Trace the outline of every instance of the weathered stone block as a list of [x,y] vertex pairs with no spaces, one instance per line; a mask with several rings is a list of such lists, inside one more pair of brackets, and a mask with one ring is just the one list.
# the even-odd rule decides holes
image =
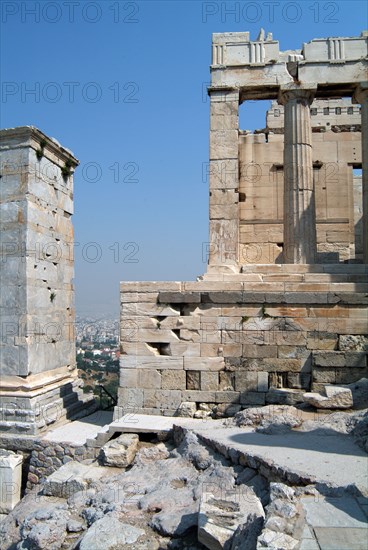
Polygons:
[[345,363],[347,367],[366,367],[367,365],[367,353],[365,352],[359,352],[347,351],[345,354]]
[[219,390],[222,391],[234,391],[235,387],[235,373],[227,371],[220,371],[219,374]]
[[135,408],[139,408],[143,407],[143,390],[135,388],[118,388],[118,405],[124,408],[128,409],[129,408],[132,412]]
[[214,493],[206,492],[202,495],[199,512],[198,529],[198,540],[206,547],[211,549],[218,550],[225,548],[230,548],[232,543],[236,539],[237,544],[244,544],[244,548],[253,548],[256,544],[257,536],[262,528],[265,515],[261,502],[257,497],[252,489],[248,488],[246,495],[241,487],[233,488],[228,493],[224,489],[221,495],[215,497]]
[[125,355],[120,357],[120,368],[145,369],[152,369],[163,370],[167,369],[171,370],[175,369],[179,370],[183,369],[183,364],[184,360],[183,357],[173,357],[160,355],[151,357],[147,356],[133,356]]
[[120,283],[120,289],[121,293],[128,292],[138,292],[143,293],[162,292],[163,290],[173,292],[181,290],[181,282],[171,281],[170,282],[166,281],[125,281]]
[[301,388],[308,390],[310,386],[311,376],[311,374],[307,373],[288,373],[287,376],[288,387],[290,388],[297,389],[303,389]]
[[309,350],[308,350],[303,346],[280,345],[279,347],[278,345],[278,357],[281,358],[306,358],[310,356],[311,354]]
[[313,352],[313,361],[315,366],[326,367],[344,367],[346,364],[346,360],[344,352],[332,351],[328,351],[324,352]]
[[240,397],[240,392],[234,391],[217,391],[215,395],[215,402],[218,403],[239,403]]
[[101,448],[100,457],[101,462],[106,466],[110,466],[122,468],[125,468],[132,463],[138,450],[139,438],[137,434],[130,434],[123,434],[107,443]]
[[144,389],[144,406],[147,407],[167,409],[172,409],[176,410],[180,405],[182,401],[182,392],[179,390],[154,390]]
[[136,388],[138,385],[138,372],[137,370],[129,369],[120,369],[120,386],[123,388]]
[[186,374],[186,389],[189,390],[200,390],[200,371],[184,371]]
[[235,303],[243,304],[243,291],[230,291],[226,292],[218,291],[214,291],[212,292],[202,292],[201,297],[201,302],[205,304],[229,304]]
[[266,394],[262,392],[255,392],[247,391],[245,392],[241,392],[240,395],[240,403],[243,405],[264,405],[265,403],[265,396]]
[[[160,389],[161,387],[161,374],[157,370],[143,369],[138,369],[138,388],[149,389],[155,388]],[[182,370],[177,372],[183,372]],[[162,372],[167,372],[166,370]]]
[[162,304],[150,303],[146,303],[142,301],[137,303],[123,303],[121,311],[122,314],[121,319],[123,323],[124,317],[139,316],[180,316],[180,308],[173,306]]
[[184,357],[184,370],[209,371],[218,371],[223,369],[225,365],[223,357]]
[[339,335],[339,349],[342,351],[368,351],[368,337],[363,335]]
[[210,189],[233,189],[235,190],[238,186],[238,158],[230,159],[210,160],[208,171],[210,182]]
[[274,345],[261,345],[243,344],[242,354],[244,357],[255,358],[272,357],[277,358],[277,352],[278,348]]
[[[312,376],[313,382],[319,383],[320,384],[325,383],[329,383],[334,384],[336,381],[336,369],[330,368],[318,367],[314,367],[312,371]],[[314,388],[313,391],[315,391]]]
[[160,325],[162,329],[178,330],[182,329],[191,330],[200,330],[200,318],[193,316],[186,315],[184,316],[173,316],[167,317],[160,321]]
[[352,394],[350,389],[336,386],[325,386],[326,395],[322,395],[318,393],[305,393],[303,396],[305,402],[309,404],[318,409],[350,409],[353,405],[353,401]]
[[219,388],[219,376],[218,372],[201,371],[200,374],[200,389],[203,391],[217,391]]
[[272,334],[273,339],[271,342],[279,346],[279,345],[302,346],[306,344],[307,338],[307,333],[303,331],[299,330],[295,331],[281,330],[283,331],[274,331]]
[[166,346],[165,350],[167,354],[172,356],[193,357],[198,357],[201,352],[201,343],[183,342],[172,342]]
[[132,342],[139,341],[137,342],[156,343],[165,343],[178,342],[179,338],[172,330],[156,328],[157,329],[149,329],[139,328],[135,331],[130,331],[126,339],[128,341]]
[[368,377],[368,368],[360,368],[349,367],[344,369],[336,369],[336,384],[349,384],[357,381],[363,378]]
[[301,360],[297,359],[282,359],[266,358],[261,360],[261,364],[257,365],[256,370],[260,370],[268,372],[296,372],[300,371],[301,367]]
[[177,416],[182,417],[189,417],[189,418],[193,417],[197,409],[196,404],[192,402],[182,402],[179,407],[176,413]]
[[108,468],[99,466],[86,465],[75,461],[71,461],[64,465],[48,477],[43,488],[43,492],[45,495],[63,498],[68,498],[73,494],[79,491],[86,491],[92,483],[97,481],[102,477],[109,474]]
[[166,370],[162,371],[161,380],[161,388],[164,390],[185,390],[187,386],[186,385],[186,381],[187,379],[185,370],[180,371],[174,370],[175,371]]
[[214,403],[215,401],[215,397],[216,393],[212,391],[200,391],[188,390],[182,392],[182,400],[184,401],[197,402]]
[[235,377],[235,391],[258,391],[258,372],[249,372],[240,370],[234,373]]
[[159,292],[158,301],[161,304],[166,304],[187,303],[201,303],[201,294],[198,292],[172,292],[162,291],[164,292]]
[[238,129],[233,129],[231,130],[214,130],[210,131],[210,160],[232,159],[236,159],[238,155]]
[[304,389],[302,390],[293,389],[285,388],[271,388],[266,395],[266,403],[272,404],[289,405],[295,405],[303,402]]
[[0,514],[9,514],[20,500],[22,480],[22,466],[23,456],[15,454],[14,452],[0,449],[0,487],[2,488],[0,496]]
[[267,372],[258,372],[257,375],[257,391],[260,392],[267,392],[269,387],[269,373]]
[[153,303],[151,304],[156,304],[158,296],[158,292],[120,292],[120,301],[122,306],[126,303],[134,303],[137,305],[142,302]]

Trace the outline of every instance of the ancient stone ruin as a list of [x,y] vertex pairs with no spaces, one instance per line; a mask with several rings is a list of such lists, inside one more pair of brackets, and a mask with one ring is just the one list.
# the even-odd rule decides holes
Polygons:
[[71,217],[73,213],[73,170],[79,163],[72,153],[34,127],[22,127],[0,131],[1,157],[1,323],[0,432],[11,448],[12,434],[37,435],[53,424],[91,412],[91,397],[83,394],[80,380],[77,375],[74,326],[75,322],[73,277],[74,273],[73,247],[74,241]]
[[[246,33],[226,33],[213,35],[210,154],[207,172],[210,185],[210,239],[203,249],[208,256],[208,270],[194,282],[121,282],[121,365],[119,399],[112,422],[111,412],[94,412],[95,402],[83,394],[75,365],[73,275],[73,170],[79,163],[72,153],[34,127],[2,130],[0,137],[2,159],[1,180],[2,314],[0,408],[0,548],[112,550],[122,546],[144,550],[199,548],[296,550],[300,548],[366,548],[368,418],[367,411],[368,195],[367,136],[368,90],[366,78],[367,37],[317,39],[303,45],[303,50],[280,52],[278,42],[262,32],[255,42]],[[272,99],[264,130],[238,130],[239,104],[256,99]],[[79,422],[66,422],[84,415]]]
[[[211,84],[208,90],[211,104],[209,179],[210,203],[210,238],[207,246],[208,266],[206,273],[194,282],[121,282],[121,363],[119,401],[115,411],[116,419],[129,412],[172,415],[209,409],[221,414],[232,414],[243,407],[271,403],[295,404],[303,401],[304,392],[323,392],[325,384],[348,384],[368,375],[365,346],[367,330],[368,187],[368,90],[366,76],[367,32],[358,37],[314,39],[299,50],[281,52],[277,41],[262,32],[256,41],[250,40],[249,32],[213,34]],[[272,100],[265,129],[252,133],[238,129],[239,104],[260,99]],[[362,167],[362,178],[353,172]]]

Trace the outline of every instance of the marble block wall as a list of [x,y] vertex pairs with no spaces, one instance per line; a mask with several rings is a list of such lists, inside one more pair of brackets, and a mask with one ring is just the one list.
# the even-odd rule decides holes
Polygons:
[[243,407],[271,403],[301,403],[303,393],[310,390],[321,391],[326,383],[350,383],[368,375],[367,362],[368,338],[363,337],[367,330],[368,309],[367,284],[352,282],[367,279],[368,268],[364,265],[330,266],[298,266],[298,273],[285,264],[275,273],[272,266],[248,266],[242,275],[224,275],[222,280],[187,282],[133,282],[121,283],[121,345],[119,401],[115,411],[115,417],[137,413],[175,415],[182,402],[194,402],[198,409],[202,403]]

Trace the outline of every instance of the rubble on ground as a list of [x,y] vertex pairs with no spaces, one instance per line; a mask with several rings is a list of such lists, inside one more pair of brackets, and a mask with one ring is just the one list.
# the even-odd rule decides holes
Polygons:
[[[132,548],[139,550],[223,550],[261,550],[265,549],[293,550],[299,548],[306,521],[301,499],[316,491],[315,486],[306,486],[306,480],[294,473],[286,483],[272,478],[277,470],[277,464],[271,473],[250,457],[247,464],[234,454],[230,456],[226,449],[214,449],[189,429],[178,429],[171,440],[150,442],[140,441],[137,434],[123,434],[104,445],[98,461],[68,462],[28,493],[0,525],[0,550],[72,550]],[[232,429],[239,427],[272,435],[294,430],[301,432],[323,430],[327,433],[350,435],[368,452],[368,410],[325,413],[315,421],[312,414],[292,406],[269,405],[264,407],[253,407],[237,413],[234,418],[217,422]]]

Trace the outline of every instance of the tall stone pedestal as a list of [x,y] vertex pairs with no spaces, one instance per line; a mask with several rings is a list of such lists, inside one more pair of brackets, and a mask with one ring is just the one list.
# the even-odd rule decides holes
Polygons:
[[73,211],[73,170],[79,163],[72,153],[34,127],[23,127],[0,131],[1,171],[2,177],[0,183],[1,198],[0,209],[1,231],[1,305],[0,372],[0,432],[14,434],[37,435],[50,425],[87,412],[80,381],[77,376],[75,347],[74,324],[75,320],[73,279],[74,273],[73,250],[73,229],[71,218]]

